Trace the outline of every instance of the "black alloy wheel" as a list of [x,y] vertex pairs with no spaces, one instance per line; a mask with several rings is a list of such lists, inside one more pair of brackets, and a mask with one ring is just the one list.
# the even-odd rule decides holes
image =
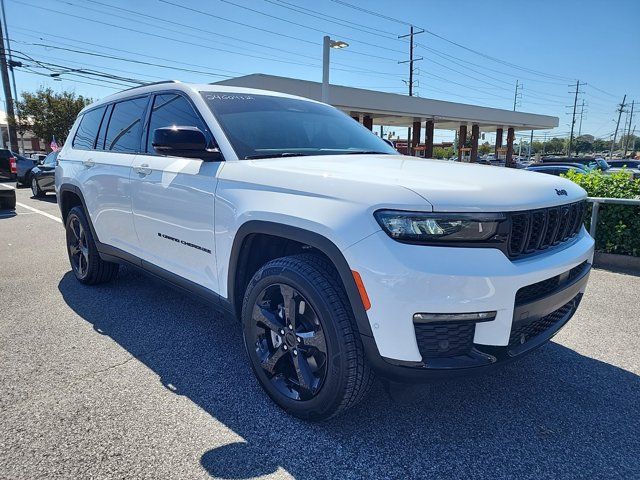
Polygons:
[[76,275],[80,279],[84,279],[87,275],[89,264],[89,252],[87,238],[87,234],[78,217],[75,216],[70,219],[68,226],[68,231],[71,233],[67,237],[69,256],[72,267]]
[[242,306],[243,338],[252,368],[261,386],[273,401],[288,413],[305,420],[322,420],[330,418],[357,404],[365,397],[373,382],[374,376],[365,356],[364,349],[350,303],[340,276],[332,263],[325,257],[312,253],[303,253],[273,259],[264,264],[253,276],[246,289]]
[[82,207],[76,206],[71,209],[65,218],[65,222],[67,249],[69,259],[73,272],[77,280],[84,284],[91,285],[107,282],[113,279],[117,276],[119,265],[102,259],[97,249],[89,222]]
[[319,318],[308,300],[296,289],[284,283],[275,283],[262,290],[255,302],[252,317],[255,324],[253,331],[253,343],[262,368],[277,390],[282,394],[294,400],[308,400],[314,397],[322,387],[326,375],[327,365],[327,346],[324,333]]

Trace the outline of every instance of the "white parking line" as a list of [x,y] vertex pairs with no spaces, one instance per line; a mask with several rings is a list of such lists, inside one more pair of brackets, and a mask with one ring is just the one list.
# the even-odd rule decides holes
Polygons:
[[17,202],[16,201],[16,205],[22,207],[51,219],[59,223],[63,223],[62,222],[61,218],[55,216],[43,211],[37,209],[27,205]]
[[[61,218],[55,216],[43,211],[24,204],[16,201],[16,205],[31,211],[38,214],[42,215],[55,221],[59,223],[63,223],[62,222]],[[0,183],[1,186],[6,187],[10,189],[14,189],[15,190],[14,186],[2,183]]]

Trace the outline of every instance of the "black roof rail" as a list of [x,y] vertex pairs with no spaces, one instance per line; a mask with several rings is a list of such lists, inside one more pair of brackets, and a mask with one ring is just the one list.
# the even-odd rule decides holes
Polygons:
[[168,83],[181,83],[177,80],[162,80],[164,81],[160,81],[148,83],[131,87],[121,91],[121,92],[125,92],[131,90],[139,88]]

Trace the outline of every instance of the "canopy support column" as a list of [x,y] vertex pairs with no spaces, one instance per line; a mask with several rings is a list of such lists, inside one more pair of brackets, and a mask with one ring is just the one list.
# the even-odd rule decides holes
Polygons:
[[503,138],[503,128],[497,128],[496,132],[495,149],[494,149],[496,161],[499,157],[499,149],[502,148]]
[[465,123],[464,125],[460,125],[459,129],[458,142],[458,161],[461,162],[462,160],[462,150],[464,147],[466,143],[467,131],[467,126]]
[[365,115],[362,122],[365,127],[370,130],[374,129],[373,128],[373,119],[371,116]]
[[470,162],[474,163],[477,162],[478,154],[479,132],[479,127],[476,123],[472,125],[471,141],[471,145]]
[[505,166],[511,168],[515,168],[516,166],[513,160],[513,155],[514,151],[513,147],[514,141],[514,128],[509,126],[507,137],[507,146],[506,159]]
[[412,131],[412,152],[416,150],[414,149],[419,145],[421,137],[421,122],[419,121],[415,121],[413,122]]
[[434,124],[433,120],[427,120],[425,128],[425,158],[433,158],[434,128]]

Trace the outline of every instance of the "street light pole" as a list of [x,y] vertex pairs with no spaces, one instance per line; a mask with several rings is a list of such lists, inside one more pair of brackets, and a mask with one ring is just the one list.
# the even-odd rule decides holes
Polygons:
[[324,103],[328,103],[329,91],[329,74],[330,52],[330,36],[324,36],[323,41],[323,65],[322,88],[322,92],[321,101]]
[[324,103],[329,103],[329,77],[330,55],[330,48],[339,49],[349,47],[345,41],[333,40],[328,36],[323,36],[323,67],[321,101]]

